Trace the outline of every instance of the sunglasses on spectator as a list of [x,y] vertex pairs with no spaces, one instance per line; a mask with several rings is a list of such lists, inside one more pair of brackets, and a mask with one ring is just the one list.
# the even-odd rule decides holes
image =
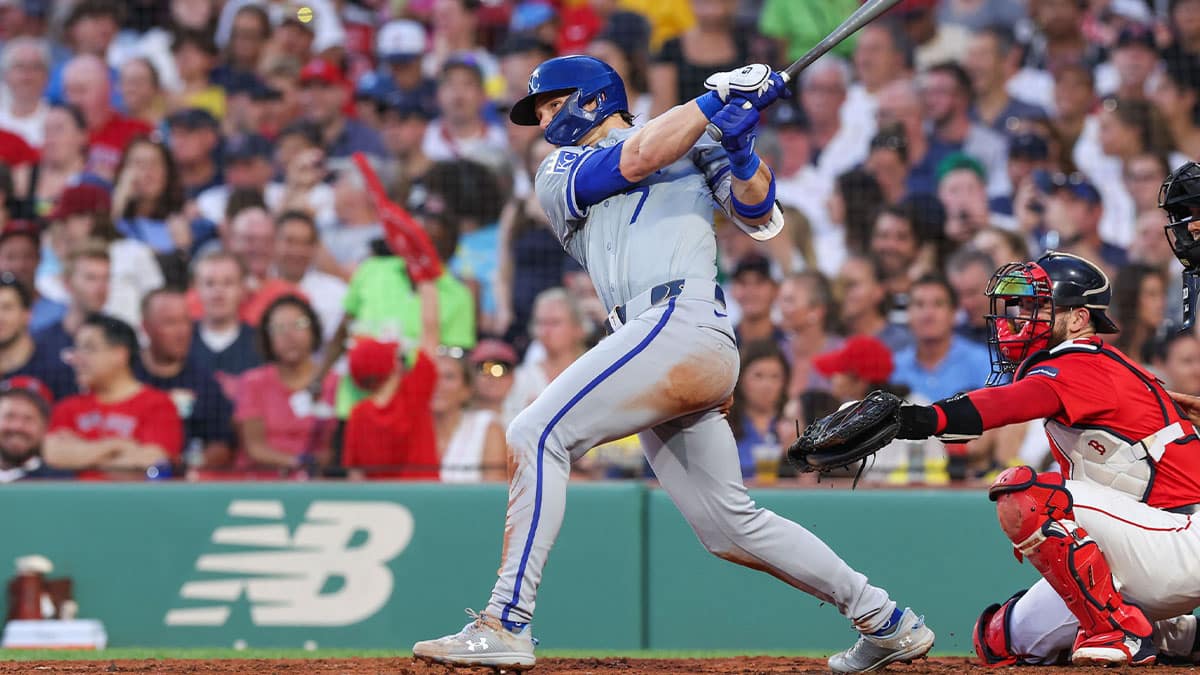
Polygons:
[[494,361],[491,360],[482,362],[477,365],[477,369],[480,374],[498,378],[502,377],[510,373],[513,369],[513,365],[509,363],[501,361]]
[[439,345],[437,349],[437,356],[445,356],[456,359],[460,359],[465,358],[466,354],[465,350],[461,347],[455,346]]

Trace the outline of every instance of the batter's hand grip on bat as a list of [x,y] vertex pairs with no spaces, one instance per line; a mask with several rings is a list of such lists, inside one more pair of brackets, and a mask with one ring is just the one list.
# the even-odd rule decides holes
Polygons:
[[[710,122],[706,127],[707,134],[715,141],[720,142],[723,137],[723,132],[714,124]],[[787,72],[780,72],[779,74],[785,85],[792,79]],[[744,101],[742,108],[749,110],[753,104],[749,101]]]

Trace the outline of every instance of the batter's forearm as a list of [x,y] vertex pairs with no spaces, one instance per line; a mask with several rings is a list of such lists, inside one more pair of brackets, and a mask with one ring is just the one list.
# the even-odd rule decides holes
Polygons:
[[678,160],[691,149],[705,131],[708,120],[694,100],[672,109],[650,121],[624,141],[619,167],[622,176],[631,182],[638,182]]
[[[744,180],[734,177],[731,182],[731,188],[734,199],[743,204],[760,204],[771,196],[771,186],[773,179],[771,172],[765,163],[760,163],[754,175],[748,180]],[[771,219],[772,213],[768,210],[765,214],[752,218],[743,216],[739,213],[739,218],[748,225],[762,225]]]

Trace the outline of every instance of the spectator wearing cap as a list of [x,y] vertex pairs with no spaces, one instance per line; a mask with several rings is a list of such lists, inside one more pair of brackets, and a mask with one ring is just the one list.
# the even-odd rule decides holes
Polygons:
[[887,345],[877,338],[867,335],[851,335],[840,348],[823,353],[813,359],[813,367],[831,381],[831,394],[840,402],[860,400],[873,390],[887,387],[894,369],[893,356]]
[[856,254],[848,257],[841,267],[834,281],[834,290],[838,303],[838,318],[847,336],[868,336],[882,341],[892,353],[899,351],[912,343],[912,336],[907,327],[888,320],[889,300],[885,286],[882,266],[872,257]]
[[834,332],[836,313],[831,283],[819,272],[810,270],[790,275],[783,280],[777,302],[781,320],[780,324],[786,336],[783,352],[789,363],[792,374],[787,387],[789,398],[795,398],[808,390],[829,390],[829,380],[811,368],[812,358],[817,354],[836,348],[841,345],[843,339]]
[[26,480],[64,480],[74,478],[74,473],[49,466],[42,458],[42,449],[50,417],[51,403],[51,394],[44,384],[31,377],[19,376],[0,382],[0,484]]
[[43,97],[47,85],[50,65],[50,46],[43,38],[20,36],[6,41],[0,56],[0,68],[5,86],[4,95],[0,100],[0,128],[16,134],[32,147],[40,148],[44,140],[44,122],[49,105]]
[[433,163],[422,151],[423,140],[430,123],[437,115],[436,104],[421,96],[400,91],[392,91],[379,104],[378,113],[381,123],[380,131],[383,143],[389,157],[394,160],[398,168],[397,175],[392,181],[392,185],[400,185],[399,194],[407,194],[411,184],[428,170]]
[[1044,217],[1038,230],[1040,243],[1044,251],[1051,249],[1074,254],[1099,263],[1111,274],[1128,262],[1126,249],[1102,239],[1100,225],[1104,210],[1101,195],[1094,185],[1082,174],[1076,173],[1068,175],[1039,172],[1034,179],[1039,191],[1045,198]]
[[926,117],[933,123],[929,140],[930,150],[914,168],[909,184],[914,183],[912,193],[930,194],[932,185],[923,183],[922,179],[931,173],[935,176],[940,162],[951,153],[962,152],[976,159],[983,167],[986,175],[988,196],[1000,196],[1011,192],[1005,167],[1008,149],[1006,138],[987,127],[972,121],[970,111],[973,104],[973,94],[971,81],[965,70],[955,63],[947,62],[933,66],[922,75],[921,90],[925,105]]
[[322,58],[315,58],[307,63],[300,73],[300,100],[304,118],[321,129],[324,150],[330,158],[347,158],[356,151],[381,157],[386,153],[377,132],[359,121],[345,117],[342,112],[347,100],[348,93],[347,84],[341,71],[332,63]]
[[93,313],[83,321],[76,334],[71,354],[72,366],[83,394],[68,397],[55,404],[43,450],[46,462],[59,468],[82,471],[95,478],[160,477],[179,459],[182,448],[182,426],[174,405],[165,393],[141,383],[133,375],[133,363],[138,357],[138,345],[135,331],[121,320]]
[[505,401],[514,384],[514,371],[519,359],[513,347],[502,340],[494,338],[487,338],[480,341],[470,353],[469,362],[474,371],[472,380],[473,388],[472,408],[487,410],[502,416]]
[[1148,83],[1150,99],[1166,123],[1174,143],[1174,150],[1187,157],[1200,157],[1200,127],[1196,123],[1194,113],[1200,101],[1200,80],[1197,76],[1197,61],[1166,60],[1165,67],[1153,75]]
[[508,152],[508,138],[503,128],[488,121],[484,116],[484,106],[487,101],[483,71],[475,61],[466,57],[454,57],[445,62],[438,77],[437,98],[440,115],[428,125],[422,143],[422,153],[433,161],[473,158],[481,159],[489,154],[506,157]]
[[238,257],[226,251],[214,250],[199,256],[194,265],[194,288],[201,310],[200,318],[196,320],[189,357],[209,366],[216,374],[227,396],[232,397],[235,387],[228,386],[231,377],[262,364],[262,357],[255,343],[254,330],[239,318],[239,308],[247,294],[245,286],[246,273],[244,265]]
[[974,120],[1001,134],[1012,134],[1019,121],[1027,119],[1045,119],[1049,116],[1042,107],[1009,94],[1008,84],[1019,70],[1021,51],[1010,28],[1003,25],[991,25],[977,30],[971,37],[963,63],[964,68],[970,77],[973,95],[973,104],[969,113]]
[[[834,30],[841,21],[841,17],[848,16],[859,7],[858,0],[834,0],[821,3],[796,3],[791,0],[766,0],[758,17],[758,31],[763,35],[782,43],[786,49],[786,60],[790,62],[796,60]],[[834,47],[831,52],[843,58],[850,58],[854,50],[856,41],[853,35]]]
[[225,96],[223,87],[214,85],[210,78],[212,72],[218,62],[219,51],[209,32],[200,30],[183,29],[176,32],[172,44],[172,54],[177,67],[182,86],[180,91],[172,94],[171,106],[180,109],[196,108],[204,110],[217,119],[225,115]]
[[[650,24],[644,16],[630,11],[617,11],[608,16],[601,31],[587,45],[586,53],[607,63],[617,71],[625,85],[627,98],[635,125],[649,119],[653,101],[648,89],[649,50]],[[518,85],[510,80],[510,85],[514,88]],[[522,83],[520,96],[525,94]]]
[[126,112],[131,119],[139,120],[156,127],[163,121],[166,109],[166,98],[157,68],[149,58],[138,56],[127,60],[121,65],[118,78],[118,88],[124,101]]
[[392,88],[389,92],[398,92],[409,97],[414,97],[426,110],[436,107],[436,82],[425,75],[422,69],[422,60],[427,51],[428,38],[425,28],[418,22],[405,19],[397,19],[389,22],[380,28],[376,36],[376,56],[380,66],[377,72]]
[[375,338],[365,335],[355,336],[347,358],[351,379],[367,396],[353,406],[346,424],[342,448],[342,461],[352,479],[373,478],[439,478],[440,449],[431,403],[440,378],[436,361],[440,339],[439,294],[435,281],[423,281],[416,290],[422,304],[419,339],[409,354],[401,345],[414,343],[392,338]]
[[197,359],[191,349],[193,325],[188,313],[186,294],[175,289],[157,289],[147,294],[142,301],[143,330],[147,340],[134,364],[134,373],[138,380],[167,394],[182,421],[186,463],[193,468],[213,469],[227,466],[231,458],[235,440],[231,426],[232,406],[208,366]]
[[5,379],[20,376],[27,376],[35,378],[49,387],[54,399],[70,395],[77,391],[73,373],[52,345],[44,344],[34,339],[30,328],[31,316],[31,294],[29,288],[9,272],[2,272],[0,276],[0,377]]
[[958,334],[976,344],[986,347],[990,336],[986,315],[990,312],[989,300],[986,295],[987,287],[997,267],[989,255],[970,247],[963,247],[948,259],[946,265],[947,280],[954,289],[958,299],[955,323],[955,329]]
[[953,287],[943,278],[927,275],[914,282],[910,290],[908,309],[909,327],[914,339],[914,345],[895,353],[895,368],[892,381],[907,386],[913,392],[931,401],[942,400],[963,391],[969,391],[983,386],[990,369],[990,359],[987,348],[971,342],[955,333],[954,328],[958,299]]
[[116,175],[116,169],[122,155],[129,144],[136,137],[151,133],[152,127],[144,121],[126,117],[117,112],[110,99],[110,87],[107,68],[99,57],[89,54],[84,54],[71,59],[63,69],[64,95],[65,101],[79,108],[87,124],[89,146],[88,169],[106,180],[112,180]]
[[271,159],[273,148],[269,140],[257,134],[240,134],[227,139],[221,153],[225,180],[200,192],[194,199],[199,216],[209,222],[216,223],[223,222],[231,193],[237,190],[254,190],[264,195],[264,201],[269,201],[267,197],[274,171]]
[[537,346],[526,350],[525,359],[515,372],[513,386],[505,401],[503,418],[506,424],[510,422],[559,376],[565,369],[586,351],[587,328],[582,309],[575,299],[562,288],[556,287],[541,292],[534,302],[531,332]]
[[[75,249],[97,242],[107,248],[111,270],[107,298],[103,311],[128,322],[140,321],[140,302],[144,294],[164,284],[164,277],[152,250],[143,242],[122,236],[115,228],[112,221],[108,194],[101,188],[91,184],[80,184],[66,189],[55,208],[47,217],[49,224],[47,231],[51,249],[57,260],[64,260]],[[66,275],[41,274],[38,280],[39,293],[63,302],[68,296]]]
[[1012,229],[1011,220],[990,212],[986,188],[987,178],[983,166],[971,156],[957,152],[946,156],[938,166],[937,196],[946,214],[944,235],[958,246],[966,242],[982,229],[993,224]]
[[554,7],[539,0],[525,0],[514,7],[510,17],[508,29],[510,35],[519,35],[528,36],[545,43],[554,44],[558,41],[560,35],[561,21],[558,13]]
[[324,328],[323,340],[331,339],[342,319],[344,299],[347,291],[347,285],[342,279],[316,269],[314,263],[321,246],[318,229],[312,217],[305,211],[292,210],[281,213],[275,219],[274,251],[272,267],[274,276],[296,287],[306,296],[312,299],[312,307],[319,317]]
[[1014,194],[990,199],[990,205],[995,213],[1006,216],[1015,216],[1014,202],[1023,190],[1029,189],[1034,170],[1050,170],[1049,146],[1045,138],[1040,135],[1032,133],[1021,133],[1010,137],[1007,170],[1010,182],[1014,187]]
[[[266,12],[275,30],[286,24],[292,29],[304,30],[310,34],[311,52],[320,55],[343,47],[346,43],[346,31],[336,4],[330,0],[305,0],[301,3],[290,0],[230,0],[222,6],[216,27],[215,39],[219,47],[232,47],[234,39],[233,32],[236,18],[245,6],[261,6]],[[301,23],[298,12],[303,8],[311,10],[311,19]]]
[[204,190],[223,184],[220,167],[216,160],[216,151],[221,139],[219,122],[209,110],[197,107],[180,110],[168,116],[165,121],[169,132],[169,150],[176,168],[185,199],[194,199]]
[[786,338],[785,334],[772,317],[772,312],[779,290],[779,284],[772,275],[770,261],[764,256],[753,254],[739,260],[731,275],[731,294],[740,309],[740,318],[734,329],[735,337],[739,345],[762,340],[770,340],[779,345],[783,344]]
[[10,274],[31,293],[32,301],[29,328],[30,332],[37,332],[61,319],[67,307],[61,302],[49,299],[37,291],[36,281],[38,268],[41,258],[41,230],[30,221],[9,221],[0,230],[0,274]]
[[1135,22],[1129,22],[1119,29],[1108,60],[1096,69],[1097,89],[1102,96],[1114,95],[1122,99],[1135,100],[1145,99],[1151,77],[1162,65],[1152,26]]
[[265,311],[258,332],[258,341],[266,363],[241,375],[234,402],[234,419],[239,428],[244,456],[239,458],[238,467],[247,470],[302,470],[329,463],[330,443],[334,430],[331,407],[338,375],[331,373],[320,379],[319,395],[315,397],[305,390],[317,368],[312,357],[321,344],[321,322],[307,302],[298,296],[284,295],[276,299]]
[[[90,240],[71,249],[65,260],[62,277],[67,295],[66,300],[67,308],[61,319],[35,334],[33,339],[49,354],[61,360],[65,350],[70,348],[75,334],[86,318],[92,314],[101,312],[108,301],[111,264],[107,246],[103,242]],[[58,391],[54,383],[48,382],[54,391]]]
[[14,196],[18,200],[17,217],[28,219],[43,218],[52,210],[67,186],[82,183],[94,184],[109,189],[108,181],[86,170],[88,139],[84,118],[78,109],[67,105],[50,106],[45,116],[46,139],[38,163],[16,167],[13,173]]
[[741,361],[738,379],[734,390],[732,403],[727,418],[737,444],[742,477],[747,480],[757,478],[763,482],[769,482],[777,475],[784,451],[777,429],[782,425],[784,407],[787,401],[787,386],[790,379],[789,363],[774,340],[747,341],[740,347]]
[[[877,117],[880,112],[880,104],[892,97],[882,90],[889,85],[901,81],[911,74],[913,56],[911,43],[901,27],[891,18],[869,24],[858,32],[852,61],[858,81],[848,89],[846,100],[840,109],[841,123],[851,129],[862,129],[861,133],[869,139],[877,130]],[[886,121],[880,120],[878,124],[882,126]]]
[[704,82],[711,73],[736,69],[750,60],[750,39],[748,34],[735,28],[735,3],[729,2],[692,3],[696,22],[679,36],[665,41],[654,57],[649,76],[650,91],[653,98],[651,116],[657,116],[674,106],[705,92]]

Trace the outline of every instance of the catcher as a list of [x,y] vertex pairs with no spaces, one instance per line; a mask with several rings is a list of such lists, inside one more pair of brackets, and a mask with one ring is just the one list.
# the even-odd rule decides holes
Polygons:
[[989,665],[1073,663],[1087,665],[1144,665],[1154,663],[1159,652],[1188,659],[1196,650],[1196,619],[1189,613],[1200,604],[1200,528],[1190,527],[1192,514],[1200,510],[1200,436],[1155,377],[1099,337],[1118,330],[1105,313],[1112,295],[1108,279],[1097,266],[1081,257],[1051,251],[1034,262],[1009,264],[996,271],[987,288],[992,369],[987,387],[924,406],[908,405],[877,391],[858,404],[814,423],[787,453],[804,470],[823,470],[867,457],[892,439],[962,439],[980,435],[984,430],[1041,418],[1061,472],[1039,473],[1027,466],[1009,468],[988,489],[1004,532],[1013,542],[1017,559],[1028,558],[1043,578],[1032,587],[984,610],[974,629],[976,654]]

